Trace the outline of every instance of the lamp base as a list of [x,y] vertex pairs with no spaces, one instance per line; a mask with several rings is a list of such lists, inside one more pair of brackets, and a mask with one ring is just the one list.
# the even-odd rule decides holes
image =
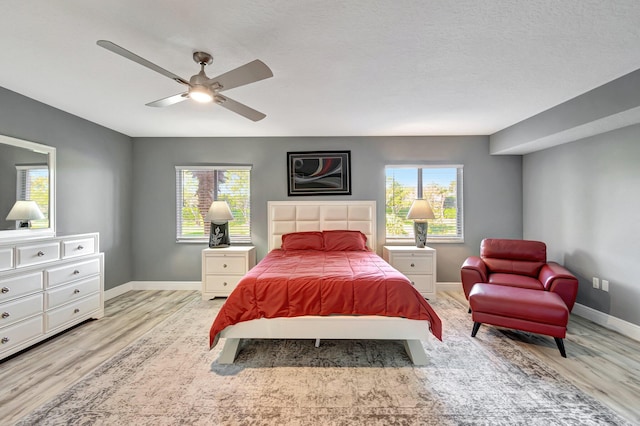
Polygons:
[[428,222],[422,222],[414,221],[414,231],[416,247],[419,248],[425,248],[426,246],[428,227]]
[[218,223],[211,222],[210,229],[209,248],[224,248],[230,246],[230,240],[228,228],[228,222]]

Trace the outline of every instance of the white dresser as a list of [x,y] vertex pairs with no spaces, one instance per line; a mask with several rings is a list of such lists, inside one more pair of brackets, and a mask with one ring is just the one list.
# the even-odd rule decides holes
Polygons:
[[422,248],[418,248],[414,246],[383,246],[383,257],[389,264],[409,278],[418,291],[426,298],[435,297],[436,291],[435,285],[436,281],[436,253],[435,249],[428,247]]
[[233,290],[242,277],[256,264],[256,254],[254,246],[232,246],[224,248],[207,248],[202,251],[202,299],[206,300],[217,297],[227,297]]
[[90,318],[101,318],[104,314],[104,254],[99,252],[99,233],[86,234],[28,240],[17,243],[0,243],[0,360],[83,321]]

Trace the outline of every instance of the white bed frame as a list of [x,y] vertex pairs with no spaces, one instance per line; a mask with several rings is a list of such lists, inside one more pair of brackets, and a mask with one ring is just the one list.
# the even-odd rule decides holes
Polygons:
[[[240,340],[249,338],[272,339],[315,339],[317,347],[321,339],[360,339],[403,340],[406,352],[415,365],[426,365],[427,357],[421,342],[430,338],[429,321],[392,317],[370,316],[308,316],[288,318],[258,319],[239,323],[228,327],[220,333],[225,340],[224,346],[218,361],[222,364],[233,364],[238,351]],[[367,237],[369,249],[376,250],[376,201],[273,201],[268,203],[268,218],[269,250],[278,249],[281,244],[281,235],[292,232],[330,230],[342,229],[362,231]]]

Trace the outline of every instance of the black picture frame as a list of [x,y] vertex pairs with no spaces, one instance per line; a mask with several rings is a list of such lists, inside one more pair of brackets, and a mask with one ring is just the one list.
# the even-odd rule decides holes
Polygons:
[[323,195],[351,195],[350,151],[310,151],[306,152],[287,152],[288,190],[288,196]]

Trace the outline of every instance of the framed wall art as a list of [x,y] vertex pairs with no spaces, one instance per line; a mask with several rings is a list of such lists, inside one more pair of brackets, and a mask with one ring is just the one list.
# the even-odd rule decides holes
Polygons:
[[303,195],[351,195],[350,155],[350,151],[315,151],[311,152],[287,152],[288,176],[288,196]]

